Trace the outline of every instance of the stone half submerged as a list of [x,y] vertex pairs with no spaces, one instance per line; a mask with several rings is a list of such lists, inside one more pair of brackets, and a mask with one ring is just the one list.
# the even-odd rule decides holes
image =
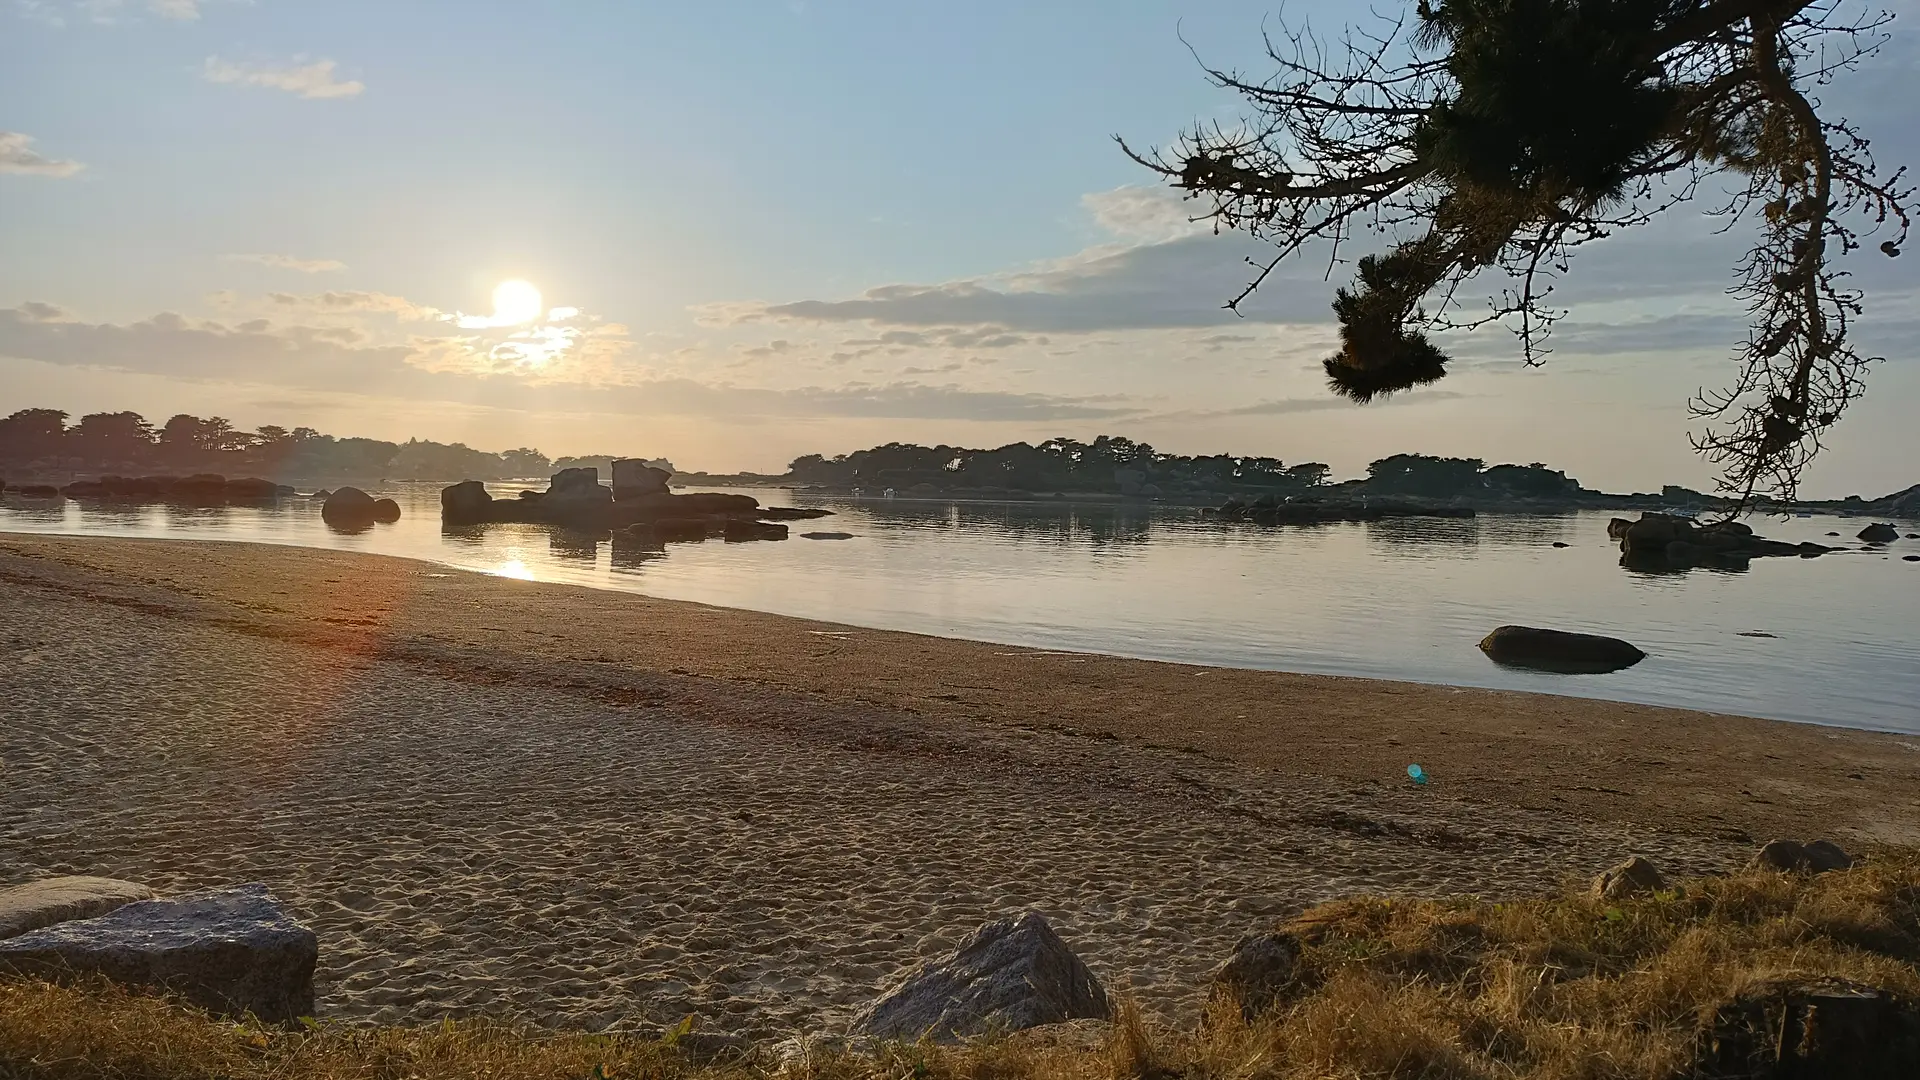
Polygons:
[[314,975],[318,952],[316,935],[285,911],[262,883],[162,899],[129,902],[99,917],[62,922],[0,941],[0,970],[52,980],[95,974],[126,985],[169,991],[215,1014],[233,1017],[250,1015],[263,1022],[284,1024],[314,1014]]

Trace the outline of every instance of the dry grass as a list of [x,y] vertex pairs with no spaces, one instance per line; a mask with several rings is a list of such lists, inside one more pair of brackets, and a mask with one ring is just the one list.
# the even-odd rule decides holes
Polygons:
[[1348,900],[1318,907],[1286,926],[1305,942],[1302,978],[1289,1004],[1249,1024],[1235,1008],[1216,1008],[1196,1031],[1156,1030],[1124,1002],[1108,1030],[1091,1038],[1031,1033],[955,1047],[891,1046],[864,1053],[830,1049],[704,1066],[675,1041],[526,1031],[485,1023],[451,1023],[420,1029],[368,1029],[329,1025],[288,1032],[216,1021],[187,1009],[103,985],[68,987],[0,981],[0,1076],[8,1080],[201,1080],[438,1080],[443,1077],[854,1080],[1288,1080],[1295,1078],[1676,1078],[1691,1073],[1698,1035],[1715,1010],[1743,990],[1782,977],[1841,977],[1920,1001],[1920,856],[1888,854],[1856,870],[1810,878],[1758,872],[1693,882],[1674,892],[1613,903],[1578,894],[1526,902]]

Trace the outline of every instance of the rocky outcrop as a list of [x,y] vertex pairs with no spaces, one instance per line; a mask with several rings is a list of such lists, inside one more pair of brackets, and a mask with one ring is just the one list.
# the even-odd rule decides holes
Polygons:
[[292,489],[265,479],[252,477],[230,479],[218,474],[196,474],[185,477],[161,476],[125,477],[109,475],[93,480],[72,482],[61,489],[61,494],[78,501],[145,502],[168,501],[204,505],[219,505],[225,503],[259,504],[294,494]]
[[131,902],[152,899],[155,893],[144,885],[110,878],[86,876],[68,876],[51,878],[7,888],[0,888],[0,939],[7,939],[62,922],[97,918]]
[[1619,900],[1638,895],[1662,891],[1667,887],[1664,877],[1652,862],[1639,856],[1634,856],[1596,876],[1592,885],[1592,894],[1599,899]]
[[671,474],[667,471],[652,467],[638,459],[619,459],[611,462],[611,474],[612,493],[614,500],[623,502],[652,495],[668,494]]
[[468,480],[443,489],[441,493],[442,522],[449,525],[469,525],[485,523],[491,519],[491,507],[494,500],[481,481]]
[[372,517],[374,521],[381,523],[395,523],[401,518],[401,509],[397,502],[390,498],[381,498],[374,501],[372,508]]
[[1874,523],[1868,525],[1857,534],[1858,538],[1863,542],[1879,544],[1891,543],[1899,539],[1900,535],[1897,528],[1889,523]]
[[127,985],[166,990],[216,1014],[235,1017],[251,1015],[266,1023],[285,1023],[313,1014],[317,938],[297,922],[275,901],[265,885],[254,884],[175,898],[128,903],[99,918],[63,922],[0,942],[0,970],[53,980],[96,974]]
[[846,540],[854,538],[854,534],[846,532],[837,532],[822,531],[818,532],[810,532],[801,534],[802,538],[812,540]]
[[1746,523],[1731,521],[1702,525],[1693,519],[1649,511],[1636,521],[1629,522],[1615,518],[1609,524],[1609,536],[1619,540],[1623,566],[1654,569],[1695,566],[1744,566],[1750,559],[1765,557],[1817,557],[1834,549],[1813,543],[1794,544],[1758,537]]
[[911,973],[855,1018],[850,1029],[855,1036],[912,1041],[926,1036],[943,1041],[992,1032],[1010,1032],[1073,1019],[1105,1019],[1111,1011],[1103,985],[1039,914],[1031,911],[1015,918],[988,923],[969,937],[950,958],[925,965]]
[[757,515],[761,520],[778,521],[803,520],[834,516],[833,511],[820,508],[766,507],[759,510]]
[[1210,985],[1210,998],[1219,1006],[1237,1009],[1244,1020],[1251,1022],[1285,1002],[1292,991],[1300,986],[1302,945],[1294,935],[1282,932],[1270,932],[1243,937],[1236,945],[1232,956],[1214,972]]
[[324,521],[331,525],[344,528],[366,527],[376,521],[375,500],[365,492],[357,488],[347,486],[334,490],[323,504],[321,514]]
[[[674,494],[660,489],[616,499],[613,491],[598,482],[596,468],[566,469],[554,476],[547,492],[523,491],[517,499],[493,499],[479,481],[465,481],[442,490],[442,523],[460,526],[499,522],[546,524],[593,532],[623,532],[637,525],[662,526],[675,538],[703,538],[708,532],[721,533],[727,520],[757,521],[769,516],[751,496],[721,493]],[[698,537],[690,536],[689,520],[701,523]],[[771,538],[770,532],[757,538]]]
[[1514,625],[1498,627],[1479,643],[1479,647],[1491,660],[1503,665],[1574,674],[1600,674],[1628,668],[1645,658],[1646,654],[1631,643],[1612,637]]
[[646,530],[661,542],[696,542],[705,540],[710,530],[710,521],[705,518],[664,518],[648,523],[639,523],[632,527],[632,531]]
[[723,527],[723,539],[730,543],[760,541],[783,541],[789,538],[789,527],[783,524],[741,519],[727,519]]

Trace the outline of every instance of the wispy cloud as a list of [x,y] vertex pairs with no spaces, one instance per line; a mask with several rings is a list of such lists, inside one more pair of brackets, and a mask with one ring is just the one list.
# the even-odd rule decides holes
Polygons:
[[34,175],[55,178],[71,177],[83,169],[84,165],[76,161],[47,158],[33,149],[34,138],[18,132],[0,131],[0,174]]
[[290,65],[280,66],[265,64],[238,64],[210,56],[203,68],[203,76],[208,82],[262,87],[286,91],[306,99],[333,99],[357,96],[365,91],[365,84],[358,80],[340,81],[335,76],[337,65],[334,60],[320,60],[302,64],[297,61]]
[[55,27],[64,26],[71,15],[94,25],[109,26],[137,20],[139,14],[143,12],[165,19],[184,22],[199,20],[205,0],[94,0],[16,0],[15,7],[23,16]]
[[308,259],[290,255],[265,253],[267,254],[230,254],[225,257],[231,261],[248,262],[272,268],[311,274],[340,271],[348,268],[343,262],[329,259]]

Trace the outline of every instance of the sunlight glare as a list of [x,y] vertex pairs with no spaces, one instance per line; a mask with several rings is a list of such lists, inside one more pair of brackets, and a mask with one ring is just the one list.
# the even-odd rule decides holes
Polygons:
[[533,575],[530,569],[522,559],[510,559],[497,567],[491,572],[496,576],[528,580],[533,580]]
[[494,308],[493,322],[497,325],[520,325],[538,320],[544,311],[542,295],[537,288],[527,281],[515,279],[502,282],[495,289],[492,296]]

